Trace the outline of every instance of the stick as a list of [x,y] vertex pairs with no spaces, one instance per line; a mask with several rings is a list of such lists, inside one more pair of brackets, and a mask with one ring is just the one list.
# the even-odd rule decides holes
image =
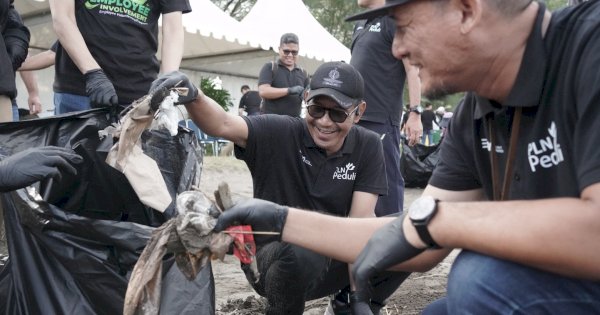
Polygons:
[[223,233],[238,234],[248,234],[265,235],[280,235],[280,232],[259,231],[222,231]]

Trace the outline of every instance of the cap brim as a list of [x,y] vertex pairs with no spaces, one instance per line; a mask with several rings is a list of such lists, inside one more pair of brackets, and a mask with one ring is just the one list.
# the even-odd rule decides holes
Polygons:
[[310,90],[307,99],[309,101],[314,98],[318,96],[326,96],[332,99],[341,107],[345,109],[349,109],[354,105],[359,103],[361,100],[354,99],[347,96],[336,90],[329,88],[321,88],[314,90]]
[[377,17],[388,15],[391,8],[407,3],[414,0],[406,0],[402,1],[399,1],[387,4],[377,8],[365,11],[345,18],[345,21],[352,21],[370,19]]

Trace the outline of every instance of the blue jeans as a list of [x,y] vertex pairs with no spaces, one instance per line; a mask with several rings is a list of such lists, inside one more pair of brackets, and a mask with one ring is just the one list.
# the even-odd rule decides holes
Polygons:
[[423,315],[438,314],[600,314],[600,282],[588,281],[565,277],[511,262],[464,250],[456,259],[452,267],[448,280],[447,297],[430,304],[424,311]]
[[387,196],[379,196],[375,209],[375,213],[377,217],[383,216],[398,212],[402,213],[403,209],[404,193],[404,180],[400,171],[400,131],[398,126],[395,126],[390,123],[384,124],[360,120],[358,125],[378,133],[382,138],[383,153],[384,155],[388,188]]
[[[433,144],[433,135],[432,130],[423,130],[422,138],[421,140],[421,144],[432,146]],[[428,142],[426,142],[426,139],[428,139]]]
[[66,93],[60,93],[54,92],[55,115],[91,109],[89,98],[85,96],[78,95]]
[[18,105],[15,97],[11,101],[12,105],[13,121],[17,121],[21,120],[19,118]]

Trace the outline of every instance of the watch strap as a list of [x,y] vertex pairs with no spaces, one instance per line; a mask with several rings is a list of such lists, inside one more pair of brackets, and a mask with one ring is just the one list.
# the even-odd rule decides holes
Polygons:
[[441,247],[435,242],[431,236],[431,235],[428,230],[427,225],[415,225],[415,228],[419,236],[424,243],[431,249],[440,249]]

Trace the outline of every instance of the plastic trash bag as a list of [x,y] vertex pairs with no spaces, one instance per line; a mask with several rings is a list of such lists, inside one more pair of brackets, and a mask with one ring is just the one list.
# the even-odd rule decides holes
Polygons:
[[[110,124],[107,110],[100,109],[36,120],[0,124],[0,150],[6,153],[17,152],[27,148],[48,145],[70,147],[84,157],[84,163],[79,167],[77,176],[63,176],[62,181],[46,180],[33,189],[22,189],[0,195],[5,220],[9,258],[5,266],[0,266],[0,314],[121,314],[129,276],[153,230],[175,215],[175,205],[171,204],[165,212],[161,213],[142,205],[123,174],[104,163],[106,155],[112,144],[112,139],[98,137],[98,132]],[[173,200],[177,193],[188,190],[199,183],[202,159],[202,152],[196,138],[189,130],[181,129],[176,137],[172,137],[165,131],[145,131],[142,136],[144,152],[157,161]],[[214,280],[210,266],[204,268],[194,281],[188,281],[175,265],[173,257],[166,257],[164,260],[160,314],[214,314]]]
[[401,172],[405,183],[405,187],[414,188],[424,188],[427,184],[437,163],[439,156],[439,143],[433,146],[426,146],[422,144],[417,144],[411,147],[410,147],[405,139],[402,143],[402,150],[400,166]]

